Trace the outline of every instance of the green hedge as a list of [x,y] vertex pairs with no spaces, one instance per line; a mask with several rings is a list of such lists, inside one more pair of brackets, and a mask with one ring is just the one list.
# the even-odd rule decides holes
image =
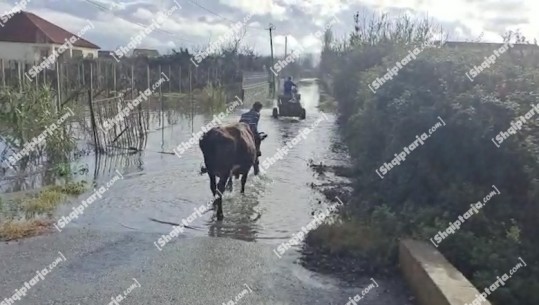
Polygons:
[[[478,213],[467,220],[456,233],[443,240],[439,248],[480,290],[489,286],[518,263],[521,256],[529,265],[518,272],[489,298],[496,304],[513,305],[539,304],[539,295],[533,292],[539,288],[539,234],[536,223],[539,212],[537,201],[539,189],[538,144],[537,114],[497,148],[490,139],[510,127],[510,122],[529,111],[539,100],[529,92],[539,93],[539,56],[520,54],[516,47],[497,58],[496,63],[478,75],[473,82],[465,75],[473,66],[479,66],[492,52],[476,50],[459,50],[447,47],[426,49],[401,69],[393,79],[386,82],[373,94],[368,85],[405,57],[418,43],[413,37],[407,41],[384,39],[374,42],[359,38],[357,30],[349,41],[325,47],[322,57],[322,78],[331,81],[340,109],[343,134],[352,154],[357,175],[355,185],[356,199],[349,203],[343,217],[347,221],[367,225],[385,239],[379,241],[379,251],[396,251],[395,242],[402,237],[412,237],[428,241],[445,229],[476,202],[491,192],[494,184],[501,193],[493,197]],[[441,117],[446,125],[441,127],[381,179],[375,171],[401,151],[439,121]],[[385,261],[371,255],[373,263],[381,266],[395,264],[396,255],[384,255]]]

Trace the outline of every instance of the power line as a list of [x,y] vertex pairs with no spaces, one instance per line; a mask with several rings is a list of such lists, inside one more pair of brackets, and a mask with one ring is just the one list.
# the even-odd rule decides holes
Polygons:
[[101,9],[102,10],[107,11],[111,10],[110,9],[99,3],[97,3],[91,0],[85,0],[89,3]]
[[[215,12],[192,0],[186,0],[188,1],[200,8],[210,13],[231,23],[235,23],[235,21],[233,21],[223,16],[222,16]],[[258,27],[246,25],[244,25],[244,27],[248,27],[253,29],[265,31],[265,29]]]
[[[83,0],[94,6],[105,12],[111,12],[111,10],[103,5],[92,0]],[[182,38],[171,32],[166,31],[161,29],[154,29],[154,31],[162,32],[175,37],[176,39],[187,42],[191,43],[196,44],[195,42]],[[113,16],[129,23],[135,25],[144,29],[147,28],[147,25],[143,25],[138,23],[133,22],[122,17],[117,15],[113,14]]]
[[192,0],[188,0],[188,1],[202,9],[216,16],[226,20],[230,22],[234,23],[233,21],[227,18],[222,16],[211,10]]
[[[187,0],[198,7],[210,13],[231,23],[235,22],[207,8],[202,5],[191,0]],[[104,5],[93,0],[83,0],[90,4],[105,12],[112,13],[111,9],[105,6]],[[192,41],[182,38],[171,32],[166,31],[161,29],[153,29],[156,31],[168,34],[168,35],[172,36],[181,41],[187,42],[193,44],[197,44],[196,42]],[[126,19],[120,16],[113,14],[113,16],[120,19],[144,29],[148,27],[142,24],[136,23]],[[244,25],[245,28],[250,28],[252,29],[265,31],[266,29],[254,26]]]

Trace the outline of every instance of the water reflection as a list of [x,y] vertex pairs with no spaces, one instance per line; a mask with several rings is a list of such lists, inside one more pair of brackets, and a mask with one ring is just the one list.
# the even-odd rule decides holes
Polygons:
[[[200,111],[200,107],[195,104],[186,103],[171,99],[166,99],[162,109],[160,103],[154,100],[146,106],[143,112],[145,135],[134,150],[128,143],[120,143],[108,144],[104,154],[95,154],[95,148],[91,143],[91,138],[88,128],[82,128],[80,123],[74,123],[73,130],[73,136],[76,140],[77,144],[71,155],[70,161],[66,159],[65,164],[45,162],[32,163],[24,168],[14,168],[0,167],[0,192],[6,193],[38,189],[44,186],[55,184],[67,177],[65,167],[69,168],[75,181],[84,180],[95,183],[107,178],[117,169],[123,169],[129,172],[144,171],[144,153],[149,152],[159,152],[168,147],[171,153],[175,139],[165,130],[181,123],[180,130],[192,129],[197,122],[204,121],[208,113],[190,115],[192,111]],[[0,136],[0,152],[5,145]],[[159,141],[159,147],[154,145],[155,141]],[[148,146],[148,140],[153,142]]]
[[[199,175],[202,156],[196,144],[179,158],[175,155],[162,154],[161,151],[170,151],[184,141],[188,141],[199,129],[213,119],[212,114],[200,113],[190,116],[189,107],[179,104],[169,106],[161,116],[155,107],[147,115],[149,129],[143,151],[131,153],[119,150],[114,153],[97,156],[81,152],[76,161],[72,162],[72,168],[77,169],[76,178],[92,181],[97,185],[105,183],[119,170],[126,179],[117,182],[101,199],[85,211],[84,215],[69,225],[91,228],[95,230],[114,231],[134,230],[168,235],[172,226],[151,222],[149,218],[178,223],[193,213],[193,209],[207,203],[211,197],[207,175]],[[278,244],[287,239],[312,220],[312,213],[320,209],[320,194],[308,187],[315,178],[307,162],[308,159],[336,162],[347,162],[346,155],[331,149],[338,138],[338,133],[331,119],[320,124],[308,136],[290,150],[284,158],[274,163],[264,174],[257,177],[249,174],[245,194],[240,194],[240,180],[235,181],[234,192],[226,194],[223,205],[225,219],[218,223],[209,212],[188,225],[202,230],[186,230],[185,234],[235,238],[246,241],[261,241]],[[307,127],[321,115],[315,109],[318,91],[315,83],[300,88],[305,107],[308,111],[306,120],[280,118],[276,120],[271,117],[271,108],[263,108],[259,128],[270,135],[263,143],[262,158],[271,156],[299,133],[302,128]],[[4,190],[17,190],[31,188],[50,183],[58,178],[53,171],[9,182],[9,186],[2,186]],[[243,109],[239,109],[226,118],[225,122],[236,122]],[[72,207],[66,205],[57,212],[60,216]],[[81,142],[80,147],[92,151],[85,143]],[[161,128],[162,115],[164,119],[165,127]],[[241,108],[250,108],[249,104]]]

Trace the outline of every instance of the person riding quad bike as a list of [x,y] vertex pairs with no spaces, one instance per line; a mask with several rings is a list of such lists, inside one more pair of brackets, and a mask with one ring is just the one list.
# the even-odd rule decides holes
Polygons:
[[[284,83],[284,95],[286,96],[290,96],[292,99],[295,95],[296,92],[297,94],[297,85],[293,82],[291,77],[289,76],[285,82]],[[296,90],[292,90],[295,86]]]

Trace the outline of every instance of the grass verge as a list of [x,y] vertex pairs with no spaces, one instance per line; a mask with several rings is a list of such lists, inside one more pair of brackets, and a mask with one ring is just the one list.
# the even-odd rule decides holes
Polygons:
[[37,235],[47,231],[49,226],[53,223],[53,212],[58,206],[66,201],[71,196],[76,196],[86,192],[86,182],[82,181],[46,187],[37,193],[16,195],[9,199],[0,199],[0,241],[7,241],[14,240]]

